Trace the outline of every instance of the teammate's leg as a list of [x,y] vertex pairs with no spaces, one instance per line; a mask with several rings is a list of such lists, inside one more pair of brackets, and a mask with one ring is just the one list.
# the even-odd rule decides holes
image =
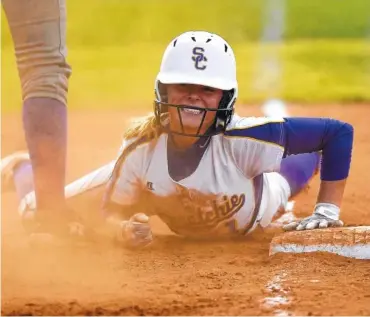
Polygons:
[[64,195],[66,160],[67,118],[67,111],[66,107],[67,101],[68,79],[72,71],[66,60],[66,11],[65,0],[3,0],[2,4],[8,21],[14,44],[18,70],[22,88],[23,106],[23,126],[32,164],[34,180],[34,187],[37,199],[38,215],[41,221],[43,214],[52,214],[50,218],[56,219],[55,210],[64,210]]
[[[15,153],[1,160],[1,175],[3,186],[3,191],[15,190],[19,201],[19,206],[18,210],[26,230],[30,233],[39,226],[35,218],[36,201],[33,183],[33,172],[31,163],[26,153]],[[115,160],[76,180],[65,187],[65,193],[67,202],[70,207],[78,211],[80,216],[84,217],[87,223],[92,224],[97,221],[101,221],[103,217],[100,210],[107,183],[109,180],[115,164]]]

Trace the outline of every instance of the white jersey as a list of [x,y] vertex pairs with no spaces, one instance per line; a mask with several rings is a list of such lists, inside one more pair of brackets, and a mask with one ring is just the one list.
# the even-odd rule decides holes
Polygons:
[[[190,236],[199,235],[206,235],[210,233],[224,234],[237,232],[246,233],[255,223],[261,201],[263,186],[263,173],[278,171],[284,151],[283,144],[284,134],[282,125],[283,119],[256,118],[252,117],[242,118],[234,115],[233,119],[225,133],[213,136],[208,140],[208,144],[201,144],[192,154],[182,161],[172,155],[168,147],[168,134],[162,134],[158,139],[145,142],[129,150],[130,142],[124,145],[126,154],[118,159],[115,173],[111,180],[111,188],[108,199],[115,203],[122,205],[128,205],[135,204],[140,198],[138,194],[141,188],[147,192],[150,198],[149,209],[144,211],[150,214],[156,214],[177,234]],[[269,128],[270,123],[274,123],[273,135]]]

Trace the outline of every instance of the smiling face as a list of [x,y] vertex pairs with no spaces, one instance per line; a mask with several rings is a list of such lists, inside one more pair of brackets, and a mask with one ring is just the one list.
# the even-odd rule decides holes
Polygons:
[[[199,108],[218,109],[223,94],[222,90],[200,85],[186,84],[166,84],[167,91],[168,103],[176,105],[194,106]],[[175,107],[169,107],[170,123],[172,131],[189,134],[204,134],[213,123],[216,116],[217,111],[205,111],[193,109],[179,109]],[[200,125],[201,125],[201,129],[199,130]]]

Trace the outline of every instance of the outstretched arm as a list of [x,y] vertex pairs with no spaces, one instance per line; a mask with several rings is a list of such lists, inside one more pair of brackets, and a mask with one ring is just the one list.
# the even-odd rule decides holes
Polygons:
[[324,227],[328,226],[328,219],[333,221],[333,225],[341,225],[339,218],[340,208],[350,167],[352,153],[353,139],[353,128],[350,124],[331,119],[315,118],[290,118],[285,120],[284,124],[285,142],[285,155],[318,151],[322,151],[321,180],[320,188],[313,216],[307,218],[300,223],[293,223],[287,226],[286,230],[300,229],[311,229],[317,227]]

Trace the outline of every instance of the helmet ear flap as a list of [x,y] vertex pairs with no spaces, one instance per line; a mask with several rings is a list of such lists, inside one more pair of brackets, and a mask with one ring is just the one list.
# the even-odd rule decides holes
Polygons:
[[155,109],[156,115],[160,116],[162,114],[168,112],[168,107],[165,103],[169,102],[168,101],[168,96],[166,86],[159,81],[157,81],[156,88],[156,94],[157,100],[155,103]]
[[166,86],[159,81],[158,80],[157,86],[158,94],[160,98],[160,101],[163,102],[167,103],[168,101],[168,96]]
[[158,80],[156,81],[155,90],[156,99],[154,102],[154,112],[157,126],[160,127],[162,126],[161,121],[163,117],[162,115],[166,113],[168,113],[168,107],[166,103],[168,102],[168,98],[166,86],[163,84]]

